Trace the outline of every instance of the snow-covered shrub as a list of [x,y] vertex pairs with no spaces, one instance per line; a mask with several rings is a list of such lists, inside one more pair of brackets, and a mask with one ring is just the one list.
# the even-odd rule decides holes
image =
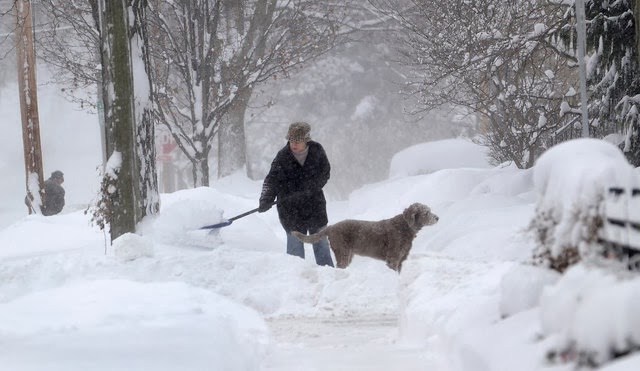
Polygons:
[[84,212],[85,215],[89,215],[92,224],[100,228],[100,230],[105,230],[110,222],[111,202],[109,196],[114,190],[116,186],[116,181],[115,176],[113,176],[103,170],[97,169],[102,179],[100,185],[100,189],[94,199]]
[[537,194],[537,202],[534,216],[529,227],[533,233],[537,244],[533,257],[535,264],[544,265],[561,272],[571,265],[589,256],[595,256],[600,254],[602,247],[597,243],[598,233],[603,224],[603,206],[604,196],[610,186],[628,184],[632,169],[619,148],[605,141],[593,139],[578,139],[559,144],[551,148],[540,157],[534,169],[534,187]]
[[[602,227],[602,218],[597,211],[602,200],[598,199],[589,205],[585,205],[581,211],[580,208],[572,208],[564,219],[555,219],[551,213],[537,210],[531,225],[537,237],[537,245],[532,257],[534,264],[546,266],[556,271],[563,272],[570,266],[580,261],[583,253],[601,248],[597,245],[597,230]],[[555,240],[560,229],[559,225],[565,228],[570,228],[574,230],[565,230],[566,233],[573,234],[576,239],[562,245]]]
[[624,277],[599,269],[581,264],[569,269],[554,286],[546,287],[540,299],[541,328],[544,335],[549,339],[548,359],[552,361],[567,362],[576,362],[580,365],[595,367],[604,364],[613,359],[621,357],[640,350],[640,316],[636,313],[640,305],[640,277],[628,275]]

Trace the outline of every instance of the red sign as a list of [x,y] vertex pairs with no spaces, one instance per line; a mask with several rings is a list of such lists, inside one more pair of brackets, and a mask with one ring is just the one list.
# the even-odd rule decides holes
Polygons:
[[162,150],[162,154],[165,155],[169,155],[177,146],[177,144],[171,134],[163,131],[159,133],[159,143],[161,144]]

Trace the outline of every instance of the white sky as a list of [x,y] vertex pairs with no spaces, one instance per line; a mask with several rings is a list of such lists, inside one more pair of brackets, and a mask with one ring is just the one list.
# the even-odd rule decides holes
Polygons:
[[[640,356],[637,352],[610,363],[609,349],[624,349],[627,343],[640,344],[640,279],[611,269],[579,265],[562,276],[525,264],[534,246],[525,230],[537,205],[572,204],[575,193],[593,195],[606,184],[594,180],[593,164],[601,164],[610,180],[625,172],[630,178],[628,165],[612,154],[612,147],[597,141],[577,141],[550,151],[537,168],[491,167],[478,159],[479,147],[462,141],[437,142],[403,151],[393,163],[393,178],[354,191],[347,201],[328,203],[330,224],[346,218],[373,220],[392,217],[413,202],[427,203],[440,217],[440,223],[421,230],[400,276],[379,261],[357,257],[347,270],[315,266],[309,245],[306,260],[285,255],[285,237],[274,210],[241,218],[213,235],[196,229],[255,208],[262,183],[237,174],[215,183],[212,187],[163,194],[161,215],[140,227],[144,237],[130,236],[105,249],[105,235],[90,226],[81,206],[93,196],[95,167],[100,160],[98,140],[76,112],[57,112],[54,95],[44,101],[59,128],[52,134],[43,126],[47,175],[57,167],[64,171],[69,205],[60,216],[25,216],[19,139],[4,139],[21,133],[8,96],[2,94],[0,117],[15,124],[4,137],[2,171],[13,184],[3,184],[0,232],[0,363],[7,370],[404,370],[524,371],[574,369],[573,359],[554,364],[546,363],[546,352],[572,342],[595,355],[607,371],[639,371]],[[582,154],[589,154],[589,166],[577,167]]]

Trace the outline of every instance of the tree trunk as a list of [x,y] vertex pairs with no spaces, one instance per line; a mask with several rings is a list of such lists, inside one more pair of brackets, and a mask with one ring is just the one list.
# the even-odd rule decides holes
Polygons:
[[133,33],[130,37],[131,49],[134,63],[142,63],[146,74],[133,74],[134,91],[147,93],[139,96],[134,96],[135,104],[134,108],[135,118],[136,173],[138,184],[134,188],[136,195],[137,223],[146,216],[156,214],[160,207],[157,174],[155,136],[155,123],[153,111],[152,69],[148,41],[146,12],[147,0],[130,0],[135,23],[131,28]]
[[238,97],[223,118],[218,133],[218,178],[225,177],[242,168],[246,163],[246,141],[244,125],[245,114],[248,102],[252,92],[251,89],[245,89]]
[[194,184],[194,187],[209,186],[210,182],[209,175],[209,162],[208,160],[209,150],[197,154],[192,162],[192,168]]
[[128,8],[124,0],[100,0],[99,4],[101,15],[101,45],[103,84],[103,91],[106,127],[105,139],[108,161],[104,182],[109,184],[103,188],[108,192],[106,196],[109,205],[108,216],[110,227],[111,241],[126,233],[135,232],[137,217],[134,184],[138,184],[138,175],[135,170],[135,151],[134,134],[135,130],[134,113],[133,81],[129,39]]
[[637,65],[640,70],[640,25],[638,21],[640,18],[640,2],[639,0],[635,0],[633,7],[634,5],[633,12],[635,21],[636,19],[635,26],[635,41],[637,64]]
[[[636,167],[640,166],[640,119],[636,119],[628,130],[631,130],[630,137],[629,149],[627,153],[627,158],[632,165]],[[636,21],[635,24],[635,50],[637,59],[636,62],[637,76],[640,76],[640,22],[637,21],[640,19],[640,0],[634,0],[633,13]]]
[[153,215],[158,213],[160,207],[157,175],[155,140],[155,129],[153,115],[149,107],[143,110],[140,120],[137,120],[136,131],[137,144],[136,149],[136,169],[139,183],[134,189],[138,194],[136,208],[138,212],[136,222],[138,222],[148,215]]

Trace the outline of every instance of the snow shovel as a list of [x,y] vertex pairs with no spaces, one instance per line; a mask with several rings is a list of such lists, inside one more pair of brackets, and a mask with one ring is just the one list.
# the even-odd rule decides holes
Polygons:
[[[232,224],[232,222],[236,220],[257,212],[260,208],[256,208],[238,215],[228,219],[228,220],[215,224],[204,226],[200,228],[201,230],[206,229],[210,229],[212,230],[228,226]],[[278,201],[274,201],[276,202],[271,203],[271,206],[276,205]]]

